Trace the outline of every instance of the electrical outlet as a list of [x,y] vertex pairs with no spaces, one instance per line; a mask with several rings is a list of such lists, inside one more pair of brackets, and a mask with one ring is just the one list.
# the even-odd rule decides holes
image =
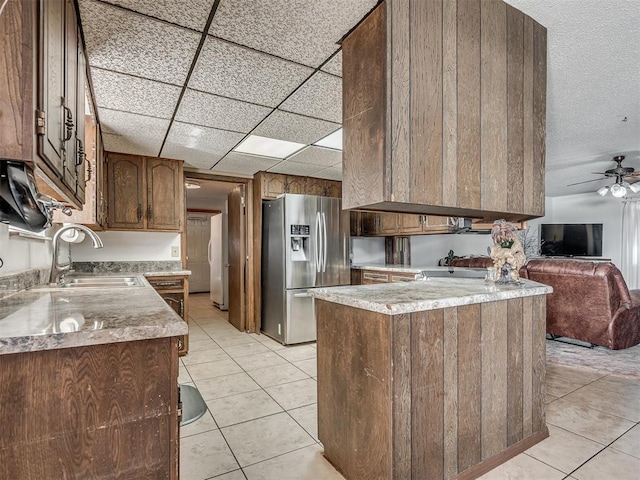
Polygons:
[[180,253],[179,251],[179,247],[177,246],[172,246],[171,249],[171,256],[174,257],[179,257]]

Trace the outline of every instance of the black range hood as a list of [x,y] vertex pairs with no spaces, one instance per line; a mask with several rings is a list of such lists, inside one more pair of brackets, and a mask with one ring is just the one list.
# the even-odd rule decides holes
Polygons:
[[38,192],[32,168],[28,163],[8,160],[0,160],[0,222],[33,232],[40,232],[50,225],[51,215],[47,209],[38,199]]

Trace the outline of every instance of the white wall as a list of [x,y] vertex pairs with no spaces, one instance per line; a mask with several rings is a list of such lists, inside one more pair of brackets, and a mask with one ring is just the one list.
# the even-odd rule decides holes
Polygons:
[[385,263],[384,237],[351,237],[351,261],[353,264],[374,263]]
[[[5,264],[0,269],[0,276],[16,273],[31,269],[50,267],[51,262],[51,241],[35,240],[14,236],[10,237],[8,225],[0,223],[0,256]],[[47,233],[47,236],[51,236],[54,232],[50,229]]]
[[575,195],[552,198],[552,222],[547,223],[603,223],[603,249],[602,256],[610,259],[617,266],[621,266],[622,220],[623,203],[620,199],[610,196],[602,197],[594,193]]
[[151,261],[180,260],[180,254],[176,257],[171,256],[171,246],[177,246],[180,250],[180,234],[168,232],[151,232],[108,231],[104,232],[97,232],[104,244],[104,249],[93,249],[91,240],[87,238],[81,243],[71,245],[71,253],[73,261]]
[[456,256],[481,255],[487,255],[487,248],[493,244],[489,234],[447,234],[445,235],[430,235],[410,236],[411,254],[411,264],[418,267],[425,266],[433,266],[437,265],[440,259],[447,256],[449,250],[453,250]]

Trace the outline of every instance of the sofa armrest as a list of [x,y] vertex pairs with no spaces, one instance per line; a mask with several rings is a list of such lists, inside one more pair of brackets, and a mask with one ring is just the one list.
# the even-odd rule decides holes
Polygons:
[[631,308],[640,307],[640,290],[630,290],[629,293],[631,299],[631,303],[628,308]]

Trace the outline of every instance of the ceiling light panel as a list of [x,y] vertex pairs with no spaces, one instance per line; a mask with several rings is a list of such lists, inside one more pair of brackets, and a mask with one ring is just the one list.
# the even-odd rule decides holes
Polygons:
[[184,84],[196,49],[199,43],[201,35],[181,27],[177,27],[112,6],[90,0],[82,0],[80,4],[81,17],[90,65],[102,68],[178,85]]
[[301,163],[305,163],[327,167],[342,164],[342,151],[320,147],[314,146],[309,146],[309,147],[290,157],[287,159]]
[[170,85],[95,68],[91,68],[91,73],[97,105],[102,108],[106,108],[162,118],[171,118],[175,108],[181,89],[180,87]]
[[321,70],[341,77],[342,75],[342,52],[341,50],[323,66],[322,65]]
[[168,1],[148,0],[105,0],[109,3],[127,8],[144,14],[199,31],[203,31],[212,7],[214,0],[172,0]]
[[278,110],[274,110],[253,132],[254,134],[267,137],[294,142],[306,144],[311,144],[324,137],[339,128],[340,124],[312,118]]
[[281,161],[280,160],[273,158],[262,157],[231,152],[226,156],[212,168],[212,171],[220,173],[224,173],[246,175],[253,175],[259,171],[265,171]]
[[319,178],[338,181],[342,180],[342,166],[335,166],[319,171],[312,176]]
[[160,150],[162,139],[156,139],[132,135],[125,136],[103,133],[104,147],[105,151],[115,152],[139,155],[152,156],[157,156]]
[[209,32],[213,36],[221,37],[243,45],[303,64],[316,67],[338,48],[336,43],[352,28],[377,4],[379,0],[297,0],[293,3],[289,0],[226,0],[221,2]]
[[263,137],[256,135],[250,135],[233,150],[236,152],[282,159],[291,155],[305,146],[304,144]]
[[244,134],[182,123],[174,122],[161,153],[162,157],[179,159],[193,164],[197,164],[199,168],[209,168],[225,155],[239,142],[244,138]]
[[283,103],[279,108],[282,110],[309,116],[337,123],[342,123],[342,82],[341,78],[319,71],[318,71]]
[[341,127],[340,129],[325,137],[315,143],[315,145],[334,149],[338,150],[342,150],[342,141],[343,134]]
[[289,160],[285,160],[280,163],[269,169],[269,172],[284,174],[304,176],[311,176],[316,173],[323,169],[324,167],[316,165],[295,162]]
[[271,112],[270,108],[230,99],[188,89],[183,98],[176,116],[176,120],[189,123],[244,133],[248,133],[257,125]]
[[208,37],[196,65],[189,83],[190,88],[254,103],[275,107],[280,103],[301,83],[312,73],[313,69],[229,43],[224,41]]

